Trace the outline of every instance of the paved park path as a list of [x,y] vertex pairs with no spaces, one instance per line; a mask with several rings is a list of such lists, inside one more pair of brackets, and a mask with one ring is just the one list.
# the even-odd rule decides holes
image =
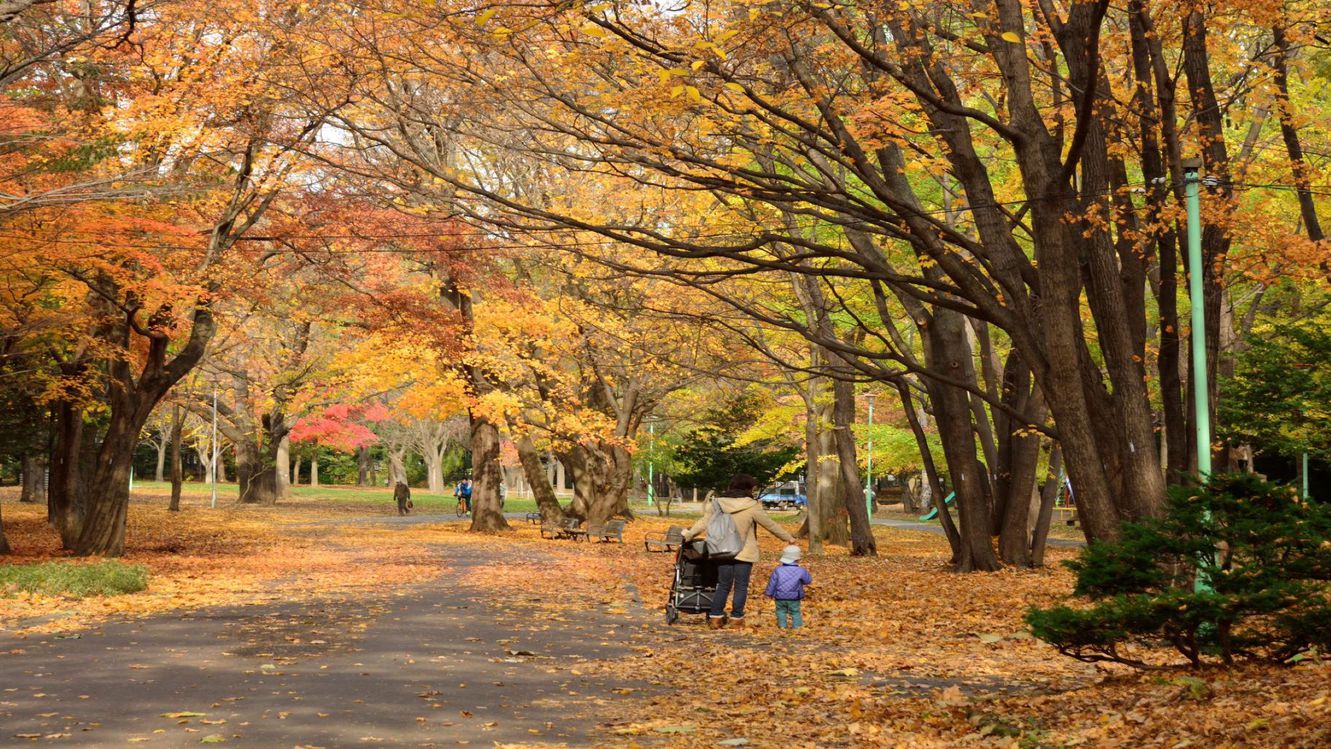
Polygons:
[[495,742],[545,742],[578,746],[596,741],[595,703],[643,686],[570,673],[570,663],[627,656],[643,630],[630,616],[609,616],[594,604],[578,613],[541,621],[537,601],[528,596],[530,621],[519,621],[523,606],[484,600],[480,594],[450,583],[450,578],[491,560],[476,546],[442,547],[448,572],[437,581],[397,595],[223,608],[116,623],[70,636],[35,635],[23,640],[0,633],[0,746],[28,745],[190,747],[214,743],[251,747],[440,746],[494,746]]

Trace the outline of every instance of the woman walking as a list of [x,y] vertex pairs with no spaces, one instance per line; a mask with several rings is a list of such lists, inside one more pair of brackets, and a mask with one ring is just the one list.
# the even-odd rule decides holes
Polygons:
[[[753,564],[759,560],[760,552],[757,537],[757,526],[761,526],[788,544],[794,544],[795,540],[788,532],[766,514],[761,505],[753,496],[757,484],[752,476],[737,474],[732,478],[726,491],[707,504],[703,517],[683,534],[687,542],[703,532],[717,512],[723,512],[729,515],[743,542],[740,550],[732,559],[719,562],[717,585],[708,616],[708,627],[718,629],[729,623],[741,629],[744,625],[745,607]],[[733,601],[728,618],[726,614],[727,599],[733,591]]]

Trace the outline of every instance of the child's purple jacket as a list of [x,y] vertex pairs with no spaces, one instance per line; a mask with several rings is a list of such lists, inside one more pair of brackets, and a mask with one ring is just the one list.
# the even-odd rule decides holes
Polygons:
[[804,568],[796,564],[782,564],[773,571],[766,588],[765,595],[778,600],[802,600],[804,596],[804,586],[812,583],[811,574]]

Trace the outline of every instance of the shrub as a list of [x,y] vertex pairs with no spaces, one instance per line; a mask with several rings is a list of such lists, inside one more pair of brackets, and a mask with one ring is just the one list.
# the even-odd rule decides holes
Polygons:
[[91,596],[119,595],[141,591],[147,587],[149,572],[143,565],[127,564],[114,559],[91,563],[58,561],[31,565],[0,565],[0,595],[11,595],[16,592],[25,592],[81,598]]
[[1228,664],[1239,658],[1286,663],[1313,649],[1326,653],[1331,647],[1331,507],[1301,499],[1292,487],[1275,485],[1248,474],[1216,476],[1205,487],[1172,489],[1164,518],[1125,525],[1117,542],[1090,544],[1069,566],[1078,574],[1074,595],[1085,600],[1077,607],[1062,605],[1029,611],[1026,619],[1036,637],[1055,645],[1064,654],[1086,661],[1114,661],[1140,667],[1149,664],[1124,652],[1124,646],[1173,647],[1196,667],[1210,657]]

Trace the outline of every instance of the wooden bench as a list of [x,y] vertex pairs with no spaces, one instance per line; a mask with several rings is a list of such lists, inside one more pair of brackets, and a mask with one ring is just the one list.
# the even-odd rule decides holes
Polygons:
[[648,552],[658,551],[669,552],[677,550],[683,543],[683,537],[684,527],[675,525],[663,533],[654,536],[650,534],[644,537],[644,545]]
[[1076,507],[1070,506],[1057,506],[1053,508],[1053,517],[1055,523],[1062,523],[1071,527],[1077,527],[1079,522]]
[[575,518],[565,518],[557,524],[542,523],[540,530],[541,538],[582,540],[588,536],[588,531],[579,527],[579,521]]
[[525,520],[530,524],[537,524],[541,522],[541,516],[539,512],[529,512],[525,514]]
[[587,531],[588,538],[607,543],[614,541],[624,543],[623,535],[626,525],[625,521],[621,520],[612,520],[602,525],[589,525]]

